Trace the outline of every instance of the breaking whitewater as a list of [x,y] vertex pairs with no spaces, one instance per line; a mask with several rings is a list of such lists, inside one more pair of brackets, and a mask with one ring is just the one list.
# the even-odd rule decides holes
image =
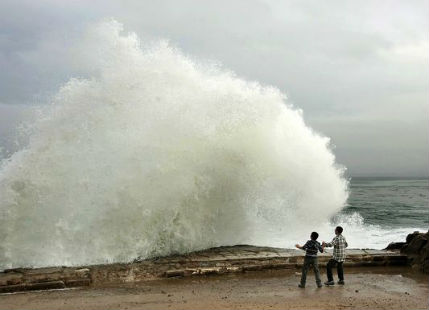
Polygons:
[[90,29],[84,41],[89,43],[84,53],[93,73],[90,78],[72,79],[63,86],[30,126],[27,145],[2,162],[0,173],[0,269],[27,266],[78,265],[130,261],[138,257],[144,258],[185,252],[223,245],[247,244],[288,247],[299,241],[303,242],[314,229],[332,236],[331,218],[345,206],[348,195],[348,183],[329,146],[329,139],[316,133],[304,123],[301,111],[292,107],[278,89],[242,80],[233,73],[217,65],[195,61],[163,42],[144,45],[135,34],[123,34],[122,25],[113,20],[96,25]]

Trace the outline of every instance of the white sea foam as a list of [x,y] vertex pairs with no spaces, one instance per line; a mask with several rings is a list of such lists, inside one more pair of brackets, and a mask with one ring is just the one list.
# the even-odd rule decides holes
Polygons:
[[321,223],[325,223],[344,206],[347,198],[347,183],[329,148],[329,139],[318,134],[305,125],[300,111],[287,104],[285,96],[276,88],[245,81],[219,66],[195,62],[164,42],[148,45],[141,44],[135,34],[123,35],[120,23],[112,21],[99,24],[91,29],[83,50],[93,76],[89,79],[72,79],[61,88],[50,106],[33,123],[28,145],[2,164],[0,175],[0,268],[23,266],[74,265],[126,261],[136,258],[179,253],[222,245],[231,245],[240,243],[274,245],[280,240],[294,240],[294,236],[311,231]]
[[[316,231],[320,234],[318,241],[323,241],[330,242],[335,235],[334,232],[336,226],[341,226],[344,230],[343,234],[349,244],[349,248],[368,249],[385,249],[390,242],[404,242],[408,234],[414,231],[426,232],[428,228],[420,227],[413,228],[411,227],[392,227],[376,225],[365,223],[363,217],[357,212],[350,214],[341,214],[334,216],[332,221],[322,221],[318,224],[313,226],[291,232],[286,236],[279,237],[271,240],[270,246],[286,248],[293,248],[296,243],[302,243],[309,239],[311,231]],[[257,245],[264,245],[262,242]]]

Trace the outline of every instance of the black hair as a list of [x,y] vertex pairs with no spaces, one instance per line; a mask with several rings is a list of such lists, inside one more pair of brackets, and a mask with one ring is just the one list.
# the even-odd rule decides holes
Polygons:
[[343,228],[341,226],[337,226],[335,230],[340,234],[343,232]]
[[313,240],[317,240],[317,239],[319,236],[320,235],[316,232],[312,232],[311,235],[311,239]]

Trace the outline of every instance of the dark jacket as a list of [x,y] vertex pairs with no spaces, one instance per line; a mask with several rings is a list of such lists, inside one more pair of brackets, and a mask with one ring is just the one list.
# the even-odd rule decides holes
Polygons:
[[321,245],[318,241],[314,240],[308,240],[304,246],[301,248],[306,251],[306,256],[308,256],[317,257],[318,251],[323,252],[323,249]]

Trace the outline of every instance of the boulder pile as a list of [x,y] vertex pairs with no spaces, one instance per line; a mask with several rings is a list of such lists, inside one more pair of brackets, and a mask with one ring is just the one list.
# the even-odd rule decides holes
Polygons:
[[429,231],[425,233],[421,233],[416,231],[407,236],[405,242],[401,242],[393,243],[389,244],[386,250],[400,250],[400,252],[407,255],[409,263],[412,267],[420,270],[425,273],[429,273]]

